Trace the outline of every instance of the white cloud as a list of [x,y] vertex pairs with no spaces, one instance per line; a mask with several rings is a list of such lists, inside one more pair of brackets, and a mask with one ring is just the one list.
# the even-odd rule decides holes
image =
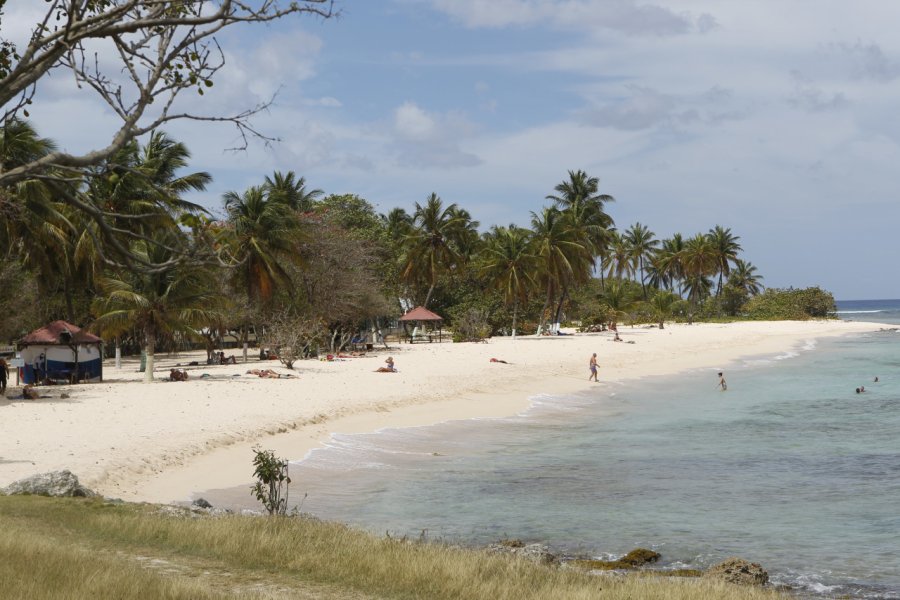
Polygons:
[[434,8],[457,19],[469,27],[500,28],[510,26],[532,26],[549,24],[557,28],[573,29],[590,31],[598,29],[636,36],[649,35],[664,36],[682,34],[697,31],[703,33],[715,28],[717,24],[715,18],[706,12],[696,16],[668,8],[659,4],[643,3],[636,0],[432,0]]
[[395,138],[391,146],[400,164],[425,167],[453,168],[474,166],[481,163],[480,157],[461,149],[461,141],[475,134],[475,128],[461,113],[453,112],[443,114],[429,113],[414,103],[407,101],[394,110],[391,134]]

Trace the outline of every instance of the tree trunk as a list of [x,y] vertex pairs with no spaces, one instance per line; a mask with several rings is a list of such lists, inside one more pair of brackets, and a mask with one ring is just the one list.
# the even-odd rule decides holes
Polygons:
[[548,284],[547,294],[546,296],[545,303],[542,309],[540,314],[540,318],[538,328],[535,335],[540,336],[544,326],[545,322],[545,318],[544,316],[550,304],[552,296],[552,284]]
[[513,310],[512,329],[512,338],[515,339],[516,335],[517,316],[518,302],[518,298],[514,302]]
[[145,349],[146,359],[144,377],[144,383],[151,383],[153,380],[154,356],[155,344],[155,335],[151,332],[145,332]]
[[644,267],[643,256],[641,256],[639,260],[640,264],[641,283],[642,287],[643,294],[643,298],[646,303],[647,299],[647,293],[645,284]]
[[427,308],[427,306],[430,301],[433,292],[435,288],[435,284],[432,284],[429,289],[424,303],[422,307]]
[[64,295],[66,307],[67,318],[69,322],[74,323],[76,319],[75,318],[73,303],[72,292],[69,279],[67,275],[63,277],[64,291]]
[[567,297],[567,288],[564,288],[559,300],[555,313],[554,320],[554,326],[558,334],[560,327],[560,320],[561,310],[564,302]]

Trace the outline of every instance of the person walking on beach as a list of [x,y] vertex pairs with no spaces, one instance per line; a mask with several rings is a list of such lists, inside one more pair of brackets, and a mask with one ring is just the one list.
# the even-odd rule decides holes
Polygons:
[[727,389],[727,384],[724,377],[722,372],[718,372],[719,381],[717,387],[720,387],[722,391],[726,391]]
[[589,367],[591,374],[589,377],[589,381],[594,380],[592,381],[598,382],[598,371],[597,354],[593,353],[589,363]]

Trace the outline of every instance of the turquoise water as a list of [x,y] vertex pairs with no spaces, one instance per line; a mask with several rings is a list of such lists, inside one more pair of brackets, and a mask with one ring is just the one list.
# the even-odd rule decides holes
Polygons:
[[[511,536],[547,544],[562,554],[618,555],[640,545],[661,551],[665,567],[705,567],[734,554],[764,564],[775,582],[791,585],[808,596],[900,599],[900,332],[888,330],[851,338],[804,343],[793,352],[748,360],[727,369],[728,392],[717,391],[714,369],[621,385],[607,384],[575,396],[537,398],[527,414],[510,419],[461,421],[436,426],[335,437],[331,446],[292,466],[293,494],[309,492],[302,509],[323,517],[353,523],[378,533],[429,537],[476,545]],[[841,313],[884,322],[900,322],[900,301],[885,308],[841,304],[841,310],[879,310],[883,313]]]

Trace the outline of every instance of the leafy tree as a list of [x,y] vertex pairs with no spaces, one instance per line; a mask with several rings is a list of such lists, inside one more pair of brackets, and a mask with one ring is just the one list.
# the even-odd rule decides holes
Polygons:
[[[34,22],[26,32],[3,30],[6,21],[0,21],[0,122],[5,123],[29,117],[33,98],[41,98],[51,73],[68,72],[78,87],[94,93],[119,123],[106,142],[79,154],[57,148],[31,155],[13,165],[0,165],[0,190],[38,179],[53,188],[53,201],[67,205],[79,215],[94,221],[118,261],[132,269],[165,270],[171,265],[146,265],[129,253],[132,240],[153,238],[113,224],[120,215],[102,206],[106,198],[84,193],[83,181],[94,176],[97,168],[140,139],[171,121],[181,119],[230,123],[237,127],[245,148],[249,137],[270,139],[253,127],[250,118],[270,105],[269,100],[232,115],[204,115],[190,111],[199,104],[183,100],[184,91],[203,96],[224,66],[226,54],[214,36],[237,24],[272,22],[293,15],[333,16],[333,0],[259,0],[211,3],[206,0],[48,0],[36,11]],[[98,47],[115,48],[99,62],[92,59]],[[20,45],[10,37],[28,40]],[[122,234],[129,238],[119,244]]]

